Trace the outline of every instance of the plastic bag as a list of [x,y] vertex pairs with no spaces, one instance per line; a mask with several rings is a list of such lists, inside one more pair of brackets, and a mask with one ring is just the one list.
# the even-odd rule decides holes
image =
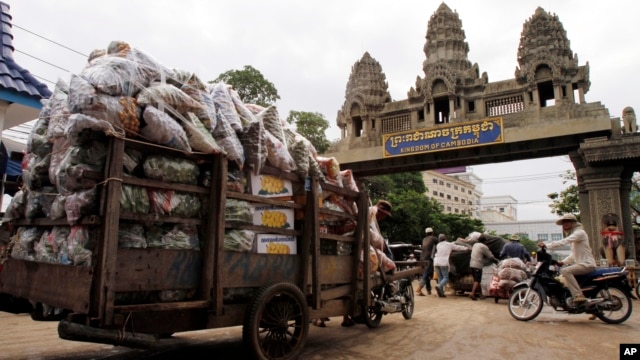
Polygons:
[[64,136],[64,132],[69,116],[68,100],[69,86],[63,79],[59,79],[56,83],[54,90],[47,103],[49,117],[48,121],[47,138],[50,140],[59,137]]
[[172,73],[171,70],[165,67],[152,56],[142,50],[132,47],[127,42],[116,40],[110,43],[107,48],[106,51],[108,55],[121,57],[132,61],[137,64],[140,73],[144,75],[149,83],[156,80],[160,81]]
[[147,125],[140,128],[140,136],[149,141],[154,143],[184,151],[191,152],[191,147],[185,131],[180,124],[167,114],[152,106],[147,106],[143,113],[143,118]]
[[85,79],[102,93],[114,96],[135,96],[143,89],[148,87],[152,79],[159,78],[157,73],[150,76],[148,71],[137,63],[128,59],[116,56],[105,56],[94,59],[78,74]]
[[170,190],[165,190],[149,189],[148,191],[151,208],[151,213],[163,215],[171,215],[191,218],[199,215],[202,207],[199,197],[191,194],[181,193]]
[[147,241],[145,235],[144,228],[142,224],[134,223],[120,223],[119,227],[118,236],[118,246],[121,248],[147,248]]
[[92,102],[79,109],[78,112],[110,123],[117,129],[123,130],[127,136],[133,137],[139,132],[140,126],[141,109],[138,105],[136,98],[132,97],[103,95],[97,95],[92,98]]
[[229,161],[235,163],[239,169],[243,169],[245,158],[243,147],[235,131],[231,126],[221,111],[217,110],[216,114],[217,118],[217,125],[212,134],[217,143],[223,148]]
[[218,154],[224,152],[224,151],[216,142],[211,134],[195,114],[189,112],[186,117],[187,118],[182,119],[182,124],[188,139],[190,145],[193,150],[209,154]]
[[229,88],[229,94],[239,117],[241,121],[242,126],[244,128],[250,124],[258,121],[257,117],[248,109],[242,101],[239,95],[233,88]]
[[204,110],[205,107],[178,88],[170,84],[156,83],[144,89],[137,95],[137,100],[140,105],[153,106],[159,109],[163,109],[168,112],[172,110],[180,114],[185,114],[188,112],[193,112],[195,113]]
[[217,82],[212,88],[210,93],[211,93],[217,111],[222,113],[224,117],[233,130],[238,134],[242,133],[243,129],[241,121],[229,92],[229,86],[223,82]]
[[150,209],[150,202],[148,194],[147,189],[143,187],[130,185],[128,184],[122,184],[122,190],[120,200],[120,210],[124,212],[130,212],[134,213],[145,214],[149,213]]
[[65,133],[70,145],[80,145],[88,142],[89,137],[84,136],[93,131],[123,137],[125,136],[125,130],[121,127],[114,127],[111,122],[97,119],[91,116],[80,114],[73,114],[70,115],[67,128],[65,129]]
[[65,203],[65,210],[67,217],[67,222],[71,225],[75,225],[78,220],[83,216],[95,214],[97,209],[97,188],[79,191],[68,196],[67,197]]
[[286,143],[286,139],[283,131],[282,122],[279,116],[279,114],[275,106],[271,106],[267,107],[264,111],[257,115],[259,121],[263,122],[265,128],[279,140],[283,143]]
[[67,253],[72,264],[78,266],[91,266],[92,262],[93,249],[95,244],[95,236],[91,236],[88,226],[75,225],[77,226],[71,226],[67,243]]
[[252,171],[254,175],[259,175],[261,172],[267,160],[268,154],[268,150],[265,141],[265,130],[263,124],[260,122],[254,122],[245,127],[244,131],[240,137],[240,141],[242,145],[245,156],[245,163]]
[[296,163],[295,161],[284,144],[268,131],[265,132],[265,137],[267,149],[267,159],[270,164],[275,167],[281,170],[287,172],[296,170]]
[[169,182],[195,185],[197,184],[200,173],[198,165],[194,161],[187,159],[170,157],[159,155],[150,155],[145,160],[143,164],[144,176],[150,179],[159,180],[165,182]]

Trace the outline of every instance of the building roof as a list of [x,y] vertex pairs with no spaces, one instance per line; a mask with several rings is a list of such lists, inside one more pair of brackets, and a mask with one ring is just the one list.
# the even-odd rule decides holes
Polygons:
[[47,86],[36,79],[29,71],[17,64],[13,58],[14,51],[12,30],[12,17],[9,12],[10,6],[4,2],[0,2],[0,89],[6,91],[0,91],[0,99],[10,102],[19,102],[28,106],[34,99],[37,103],[41,99],[50,97],[51,93]]

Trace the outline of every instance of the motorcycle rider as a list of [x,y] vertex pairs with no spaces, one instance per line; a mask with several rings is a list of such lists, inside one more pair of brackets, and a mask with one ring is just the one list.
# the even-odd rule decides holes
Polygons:
[[561,269],[561,273],[564,277],[568,287],[572,295],[574,304],[582,303],[586,300],[574,275],[582,275],[590,273],[596,269],[596,263],[589,242],[588,235],[584,230],[582,225],[573,214],[566,214],[556,221],[556,224],[562,226],[564,239],[547,243],[537,243],[540,248],[546,247],[550,249],[558,248],[563,246],[570,245],[571,249],[571,254],[557,264],[561,266],[566,263],[572,264]]

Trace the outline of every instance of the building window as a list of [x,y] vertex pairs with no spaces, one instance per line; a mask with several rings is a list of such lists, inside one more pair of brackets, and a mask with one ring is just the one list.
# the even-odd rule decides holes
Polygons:
[[458,197],[454,197],[454,201],[458,202],[459,200],[459,198]]
[[454,190],[458,190],[459,189],[458,185],[454,185]]
[[454,211],[455,213],[459,213],[459,209],[457,208],[455,208]]
[[433,181],[434,184],[438,184],[438,180],[434,178]]
[[451,207],[447,207],[447,211],[450,212],[451,212]]
[[551,234],[551,240],[553,241],[557,241],[562,239],[562,234],[560,233],[555,233]]
[[438,195],[438,191],[434,190],[433,193],[434,196],[437,196]]
[[444,198],[444,193],[440,192],[439,195],[440,197]]
[[473,205],[473,201],[471,200],[468,201],[469,205]]
[[499,212],[502,213],[506,212],[505,211],[505,208],[501,207],[500,209],[499,207]]
[[447,196],[447,200],[451,200],[451,195],[448,194]]
[[472,191],[470,190],[468,190],[468,194],[471,195],[472,193]]
[[537,240],[540,241],[547,241],[548,239],[548,234],[537,234]]
[[446,183],[446,187],[449,188],[451,188],[451,184],[450,183]]
[[465,199],[461,199],[461,203],[464,204],[466,204],[466,200]]
[[444,185],[444,181],[440,180],[439,181],[439,185]]

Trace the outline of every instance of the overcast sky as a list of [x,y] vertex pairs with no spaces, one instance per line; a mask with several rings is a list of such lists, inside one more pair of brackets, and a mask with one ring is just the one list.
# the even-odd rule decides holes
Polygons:
[[[428,21],[441,3],[437,1],[327,0],[251,1],[247,0],[219,1],[114,0],[98,1],[5,0],[11,7],[16,61],[52,88],[58,78],[69,80],[70,74],[80,72],[91,50],[107,47],[112,40],[122,40],[151,55],[166,66],[195,72],[204,81],[212,80],[223,72],[251,65],[275,85],[281,98],[277,104],[281,117],[286,117],[291,110],[321,113],[332,124],[329,139],[340,137],[335,124],[337,111],[341,108],[351,68],[367,51],[382,65],[393,100],[405,99],[417,76],[424,77],[422,62],[426,59],[423,50]],[[580,66],[589,63],[591,88],[586,95],[587,102],[602,102],[613,117],[620,117],[623,106],[639,108],[640,94],[630,88],[640,80],[638,36],[640,32],[637,20],[640,3],[632,1],[483,0],[444,2],[459,14],[470,50],[467,58],[487,74],[490,82],[513,78],[517,62],[517,50],[524,22],[532,16],[538,6],[559,16]],[[567,159],[561,157],[504,164],[474,166],[473,171],[486,181],[482,189],[486,195],[511,195],[519,201],[518,211],[520,220],[554,218],[549,212],[546,194],[565,188],[558,174],[573,168]]]

